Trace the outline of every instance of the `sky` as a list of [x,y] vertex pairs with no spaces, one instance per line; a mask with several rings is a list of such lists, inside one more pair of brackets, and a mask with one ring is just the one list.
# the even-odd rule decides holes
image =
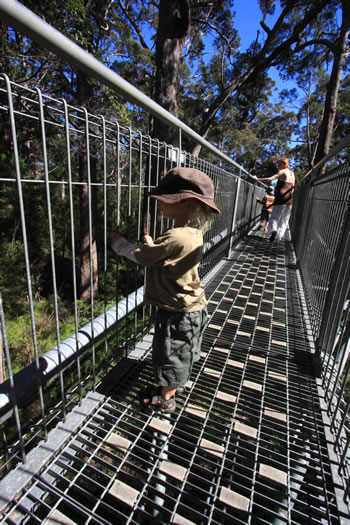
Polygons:
[[[233,8],[236,13],[234,20],[241,40],[241,47],[243,51],[246,50],[255,38],[257,34],[257,30],[263,31],[260,26],[261,12],[258,4],[258,0],[234,0],[234,6]],[[277,83],[277,90],[297,88],[296,84],[292,81],[282,81],[279,76],[278,71],[274,68],[270,68],[269,72],[269,76]],[[271,28],[273,21],[272,17],[269,16],[266,20],[267,25]],[[274,18],[281,12],[276,9],[276,12]],[[278,97],[276,92],[276,102]]]
[[[261,15],[261,11],[258,4],[258,0],[234,0],[234,7],[235,15],[234,22],[241,39],[241,47],[243,51],[246,50],[257,36],[257,30],[263,31],[260,25]],[[296,83],[292,80],[282,80],[279,76],[278,70],[275,68],[270,68],[268,74],[276,83],[276,87],[275,92],[271,99],[272,102],[279,102],[279,92],[284,89],[288,89],[289,90],[295,88],[299,91]],[[269,28],[273,26],[273,18],[269,15],[265,21]],[[280,8],[276,9],[274,20],[280,14]],[[295,111],[295,108],[289,107],[288,110]],[[294,143],[294,136],[291,141],[291,147]],[[303,96],[301,92],[299,96]]]
[[239,31],[239,33],[241,40],[241,44],[242,50],[245,50],[256,36],[257,29],[259,29],[259,24],[261,16],[261,12],[257,0],[234,0],[234,10],[236,13],[235,18],[236,26]]

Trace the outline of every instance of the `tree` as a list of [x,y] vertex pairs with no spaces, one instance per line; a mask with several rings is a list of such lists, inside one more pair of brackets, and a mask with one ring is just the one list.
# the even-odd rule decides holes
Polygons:
[[[302,86],[305,70],[313,72],[331,55],[324,53],[326,39],[329,43],[327,50],[335,49],[339,36],[334,25],[334,12],[341,4],[341,0],[285,0],[279,3],[274,0],[261,0],[262,19],[257,37],[247,50],[241,51],[239,36],[234,26],[234,2],[230,0],[176,0],[155,2],[151,0],[115,0],[67,0],[63,2],[25,0],[26,5],[84,48],[160,103],[164,107],[216,144],[222,146],[225,152],[251,169],[264,170],[269,158],[287,151],[289,141],[297,126],[293,113],[285,111],[283,98],[280,104],[269,105],[268,101],[273,85],[267,73],[272,66],[278,67],[284,77],[297,78]],[[126,109],[125,101],[96,83],[18,33],[6,27],[0,34],[4,50],[1,60],[15,80],[67,98],[73,103],[86,107],[90,112],[101,113],[113,120],[118,118],[119,122],[136,123],[139,129],[163,141],[175,143],[172,130],[160,122],[150,122],[145,112]],[[84,194],[81,200],[81,269],[81,290],[89,291],[90,271],[87,265],[90,248],[89,232],[86,226],[86,213],[89,195]],[[86,181],[88,167],[93,178],[98,160],[92,146],[89,159],[83,151],[79,160],[81,182]],[[309,126],[309,160],[313,162],[317,137]],[[320,105],[322,100],[311,94],[304,112]],[[9,140],[8,130],[3,127],[1,147],[5,147]],[[273,12],[280,5],[280,11],[269,28],[267,19]],[[92,254],[96,253],[96,232],[92,231]],[[182,148],[190,149],[193,145],[183,136]],[[340,132],[342,128],[336,116],[335,127]],[[349,0],[343,0],[343,12],[348,5]],[[302,158],[302,148],[294,153]],[[199,153],[199,147],[195,147],[192,152]],[[242,140],[242,148],[236,146]],[[209,44],[209,54],[205,54]]]
[[[179,111],[178,106],[179,102],[180,76],[182,53],[190,27],[190,8],[188,0],[160,0],[159,5],[159,19],[156,42],[156,50],[155,97],[155,101],[176,117],[178,117]],[[177,138],[174,134],[175,129],[155,118],[152,136],[172,145],[177,142]]]
[[[308,29],[309,25],[315,22],[322,11],[332,0],[305,1],[297,4],[291,0],[287,0],[272,29],[267,26],[265,22],[266,15],[274,10],[275,2],[270,2],[261,1],[260,5],[263,10],[263,18],[260,24],[266,35],[266,41],[261,45],[257,39],[250,47],[247,53],[240,56],[239,64],[244,67],[232,67],[230,80],[221,87],[211,102],[203,117],[199,133],[205,138],[216,114],[232,94],[248,82],[252,82],[263,72],[274,66],[280,65],[287,61],[292,51],[292,46],[299,42],[302,32]],[[193,154],[198,154],[201,146],[195,145]]]
[[[71,102],[96,113],[103,107],[103,113],[106,117],[119,107],[117,103],[105,105],[110,95],[107,90],[99,88],[95,82],[87,78],[83,73],[74,70],[71,66],[45,50],[27,38],[11,29],[1,32],[2,58],[2,62],[12,79],[29,87],[39,87],[44,91],[63,96]],[[61,2],[44,0],[39,3],[27,0],[24,4],[88,51],[99,58],[103,58],[109,45],[107,37],[109,28],[108,21],[110,4],[109,0],[73,0],[64,4],[63,9]],[[79,156],[79,179],[81,183],[80,189],[80,298],[88,303],[92,293],[96,297],[98,293],[98,270],[95,221],[92,221],[92,231],[89,230],[89,198],[87,182],[89,169],[92,179],[95,174],[96,157],[91,149],[89,159],[86,152],[80,149]],[[10,138],[6,125],[2,133],[8,154],[11,150]],[[91,268],[93,272],[93,292],[90,288],[91,276]],[[94,210],[96,202],[92,194],[92,205]],[[90,267],[90,252],[92,259]]]
[[330,48],[333,58],[333,64],[327,88],[322,121],[319,130],[319,136],[315,156],[315,165],[329,152],[336,118],[337,102],[341,79],[345,63],[350,51],[350,45],[348,41],[350,25],[350,0],[342,0],[342,23],[339,33],[333,42],[326,39],[320,42]]
[[[350,2],[346,1],[328,5],[319,24],[311,26],[307,35],[300,40],[288,62],[284,67],[284,75],[295,78],[299,86],[305,93],[304,103],[299,112],[298,118],[300,122],[300,140],[305,143],[306,147],[304,154],[308,161],[305,166],[306,172],[313,167],[329,150],[332,142],[336,140],[337,136],[341,138],[344,134],[339,133],[342,127],[337,116],[338,106],[338,98],[342,92],[341,77],[346,72],[348,65],[347,59],[349,52],[349,48],[347,44],[350,19]],[[297,147],[296,152],[300,159],[299,163],[304,164],[302,147]],[[334,16],[337,6],[340,6],[336,14],[342,17],[340,26],[337,22],[338,17]],[[347,119],[343,112],[343,118]],[[345,97],[343,92],[342,101]]]

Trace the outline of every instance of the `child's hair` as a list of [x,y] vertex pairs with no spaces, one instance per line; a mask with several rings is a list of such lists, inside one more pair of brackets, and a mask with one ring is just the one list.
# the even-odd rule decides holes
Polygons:
[[212,220],[212,214],[210,208],[205,204],[199,200],[195,198],[185,199],[190,205],[188,207],[187,225],[197,229],[201,230],[203,234],[207,232],[210,228]]

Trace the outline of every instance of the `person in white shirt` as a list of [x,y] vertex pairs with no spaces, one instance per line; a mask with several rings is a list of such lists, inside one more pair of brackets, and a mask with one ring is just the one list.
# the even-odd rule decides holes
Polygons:
[[278,160],[278,164],[279,172],[270,177],[258,178],[259,181],[268,181],[270,182],[275,179],[278,179],[275,189],[274,195],[275,195],[274,203],[268,226],[268,232],[270,242],[283,239],[286,230],[288,226],[293,204],[293,194],[295,182],[295,176],[289,165],[289,161],[287,157],[283,157]]

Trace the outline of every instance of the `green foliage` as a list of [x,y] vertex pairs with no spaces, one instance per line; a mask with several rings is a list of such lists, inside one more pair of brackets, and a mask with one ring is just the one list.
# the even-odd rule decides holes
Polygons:
[[[6,319],[6,329],[11,359],[13,373],[17,372],[34,361],[34,354],[33,335],[30,315],[28,304],[24,302],[21,314],[14,315],[14,312],[6,312],[9,314]],[[34,308],[35,330],[38,352],[39,356],[43,354],[57,345],[56,320],[53,297],[48,298],[36,297],[34,301]],[[75,333],[75,321],[73,305],[59,300],[58,304],[59,326],[59,337],[61,342]],[[79,300],[77,302],[77,314],[78,330],[92,321],[91,306]],[[94,304],[94,319],[100,315],[115,304],[115,301],[107,303],[101,301]]]
[[[263,24],[257,37],[247,49],[240,49],[240,36],[235,27],[235,3],[231,0],[210,3],[191,2],[191,29],[181,62],[181,84],[180,117],[189,125],[200,132],[201,122],[228,86],[254,69],[261,58],[266,61],[266,66],[239,83],[211,120],[208,138],[219,146],[224,145],[235,160],[240,159],[247,169],[253,165],[249,146],[237,151],[237,145],[230,138],[232,127],[235,141],[244,131],[260,140],[257,151],[263,156],[255,161],[258,166],[264,163],[266,152],[287,151],[292,138],[299,135],[294,157],[296,162],[303,162],[303,167],[310,164],[318,135],[318,127],[325,98],[325,90],[313,89],[316,103],[308,104],[308,110],[314,121],[311,137],[312,147],[301,138],[308,123],[299,101],[300,112],[294,108],[297,119],[288,119],[283,131],[279,131],[277,145],[275,131],[271,135],[271,126],[256,131],[260,126],[262,103],[272,96],[271,82],[268,76],[270,66],[278,66],[281,77],[295,80],[302,90],[307,83],[315,87],[315,79],[319,71],[326,71],[332,59],[331,47],[339,33],[338,22],[341,5],[340,0],[332,0],[313,18],[305,29],[300,31],[295,45],[276,51],[293,33],[312,9],[321,4],[316,0],[295,3],[270,0],[259,0]],[[106,0],[97,0],[87,3],[80,0],[44,1],[25,0],[24,4],[31,9],[149,96],[153,97],[155,72],[155,46],[158,18],[158,7],[152,0],[129,2],[110,2]],[[11,30],[0,42],[5,70],[10,72],[14,80],[26,78],[29,85],[40,85],[44,91],[66,97],[74,103],[78,102],[88,106],[90,111],[118,121],[123,126],[135,125],[144,132],[148,133],[150,122],[147,115],[131,107],[118,95],[89,79],[89,94],[82,102],[79,98],[79,76],[73,68],[26,38],[20,38]],[[335,139],[346,132],[346,112],[340,110],[335,129]],[[282,92],[281,107],[270,108],[269,113],[273,121],[285,112],[291,113]],[[184,137],[184,146],[191,150],[193,145]],[[274,25],[281,11],[283,16],[278,24]],[[324,46],[325,37],[329,40],[330,46]],[[268,58],[277,52],[273,61]]]
[[[24,306],[23,301],[27,294],[26,273],[24,261],[24,251],[23,244],[19,241],[9,241],[2,236],[0,239],[0,265],[1,269],[0,274],[0,288],[8,315],[16,315],[24,310]],[[15,279],[14,277],[14,268],[16,269]]]

